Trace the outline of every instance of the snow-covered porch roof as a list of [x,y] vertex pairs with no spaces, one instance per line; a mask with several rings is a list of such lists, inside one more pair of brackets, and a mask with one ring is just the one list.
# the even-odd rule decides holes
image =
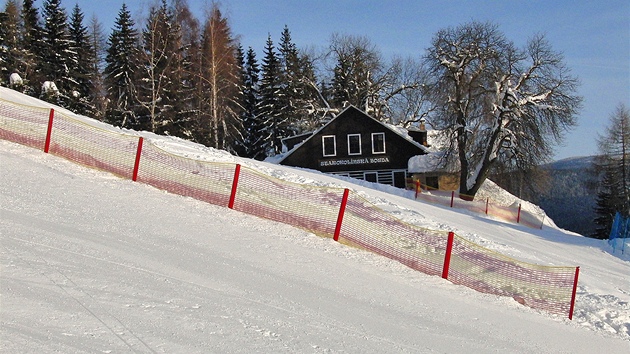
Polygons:
[[417,155],[410,158],[408,164],[408,169],[409,173],[457,173],[459,169],[454,166],[449,166],[444,151],[435,151],[424,155]]

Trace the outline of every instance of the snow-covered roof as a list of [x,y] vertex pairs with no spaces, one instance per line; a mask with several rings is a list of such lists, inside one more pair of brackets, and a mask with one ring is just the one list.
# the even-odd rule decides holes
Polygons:
[[448,166],[446,157],[443,151],[436,152],[431,152],[425,155],[416,155],[409,159],[408,166],[408,171],[411,173],[444,172],[456,172],[454,168]]

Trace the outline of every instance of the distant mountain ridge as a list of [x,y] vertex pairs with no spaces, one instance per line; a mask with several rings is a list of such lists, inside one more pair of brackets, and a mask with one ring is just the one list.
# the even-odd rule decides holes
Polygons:
[[588,183],[593,178],[589,171],[595,156],[585,156],[583,157],[573,157],[553,162],[543,166],[550,176],[550,187],[548,191],[540,196],[539,206],[553,219],[557,226],[589,237],[595,229],[594,220],[595,216],[596,192]]
[[556,170],[577,169],[583,169],[581,168],[588,169],[592,164],[596,156],[581,156],[577,157],[572,157],[563,159],[544,165],[543,168]]

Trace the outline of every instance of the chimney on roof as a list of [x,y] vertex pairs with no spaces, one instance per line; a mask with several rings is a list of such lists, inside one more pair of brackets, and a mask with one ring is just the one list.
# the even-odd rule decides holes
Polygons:
[[424,146],[428,146],[427,135],[427,133],[424,120],[421,120],[420,123],[419,127],[412,127],[408,128],[408,133],[411,138],[416,142]]

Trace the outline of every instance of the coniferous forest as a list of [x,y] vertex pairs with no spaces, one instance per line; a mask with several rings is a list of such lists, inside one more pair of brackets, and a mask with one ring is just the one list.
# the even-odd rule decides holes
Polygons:
[[42,9],[35,8],[33,0],[8,0],[0,16],[0,85],[4,86],[121,127],[180,137],[242,156],[261,160],[282,151],[281,139],[315,129],[349,104],[360,107],[379,119],[396,122],[417,120],[420,110],[404,103],[419,93],[418,75],[411,72],[413,62],[396,59],[387,65],[367,38],[345,35],[331,35],[330,47],[320,53],[300,51],[292,40],[289,28],[280,29],[277,41],[269,34],[263,53],[256,53],[251,47],[245,48],[238,42],[218,4],[209,4],[204,18],[196,18],[184,0],[157,0],[148,10],[148,16],[143,23],[135,23],[126,4],[119,11],[114,25],[107,35],[97,18],[86,19],[78,4],[68,12],[60,0],[44,0]]

